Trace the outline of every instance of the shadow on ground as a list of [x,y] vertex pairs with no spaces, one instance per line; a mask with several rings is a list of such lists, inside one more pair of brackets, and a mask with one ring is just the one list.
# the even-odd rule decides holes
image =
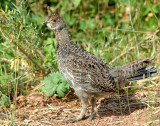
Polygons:
[[143,109],[149,106],[155,106],[153,107],[160,106],[160,103],[158,102],[148,102],[146,101],[148,97],[144,98],[145,96],[142,97],[142,100],[141,98],[137,98],[137,94],[136,96],[133,94],[127,96],[127,93],[126,95],[113,97],[109,98],[104,98],[106,99],[101,100],[100,104],[101,104],[100,108],[98,109],[98,113],[100,116],[101,117],[118,116],[125,116],[129,115],[134,112],[134,111]]

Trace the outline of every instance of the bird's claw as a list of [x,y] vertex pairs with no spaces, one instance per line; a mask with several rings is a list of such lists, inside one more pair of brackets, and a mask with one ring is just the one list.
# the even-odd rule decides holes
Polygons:
[[89,118],[91,116],[83,116],[85,117],[74,118],[70,118],[64,119],[64,122],[68,122],[72,123],[82,120]]
[[95,113],[96,112],[92,113],[89,117],[90,121],[94,120],[96,116],[99,117],[100,117],[100,115]]
[[79,121],[75,118],[68,118],[63,120],[65,121],[63,122],[68,122],[73,123],[77,121]]

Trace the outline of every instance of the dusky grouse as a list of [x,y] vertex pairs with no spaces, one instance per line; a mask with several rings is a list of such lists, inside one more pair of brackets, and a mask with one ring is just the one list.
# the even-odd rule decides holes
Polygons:
[[72,41],[66,25],[62,18],[57,14],[51,14],[44,23],[45,24],[52,30],[55,32],[56,39],[57,41],[56,48],[56,52],[58,67],[60,72],[68,82],[75,91],[76,95],[78,96],[81,101],[82,105],[82,108],[79,116],[73,119],[73,121],[77,121],[82,119],[85,118],[85,113],[90,102],[92,106],[92,112],[90,117],[93,117],[94,114],[97,109],[96,106],[96,101],[101,97],[105,97],[108,93],[113,92],[117,92],[117,91],[121,86],[123,84],[126,82],[134,81],[139,80],[144,78],[144,76],[147,77],[157,73],[156,67],[152,66],[153,65],[148,66],[150,63],[154,58],[153,57],[140,60],[134,62],[123,66],[117,66],[115,67],[108,64],[97,56],[86,51]]

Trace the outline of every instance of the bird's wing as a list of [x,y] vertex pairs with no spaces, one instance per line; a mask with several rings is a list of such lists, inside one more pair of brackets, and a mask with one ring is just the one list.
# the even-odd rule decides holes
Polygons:
[[72,86],[79,86],[91,92],[100,92],[105,91],[103,92],[110,91],[114,91],[116,87],[116,85],[114,79],[109,73],[110,69],[112,69],[113,68],[104,62],[106,61],[101,60],[101,59],[94,55],[89,53],[88,55],[87,53],[87,57],[77,56],[76,57],[72,55],[70,55],[67,61],[66,60],[67,64],[68,65],[63,67],[67,70],[64,72],[63,70],[63,73],[66,73],[67,81],[68,79],[69,83],[72,83]]

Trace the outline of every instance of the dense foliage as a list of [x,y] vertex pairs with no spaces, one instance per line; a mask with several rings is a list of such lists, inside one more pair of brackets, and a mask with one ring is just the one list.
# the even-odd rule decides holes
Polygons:
[[[160,44],[158,34],[159,36],[160,18],[160,4],[159,0],[154,0],[151,2],[148,0],[133,0],[135,1],[127,0],[89,0],[85,1],[79,0],[37,0],[39,1],[31,0],[6,0],[0,2],[0,70],[0,105],[6,103],[7,107],[10,102],[2,100],[6,97],[11,100],[16,99],[17,95],[29,93],[25,89],[38,84],[45,77],[43,82],[55,90],[51,92],[44,87],[41,88],[49,97],[59,90],[53,86],[57,84],[60,86],[61,82],[65,82],[61,86],[63,87],[62,91],[58,93],[60,97],[63,97],[65,93],[69,90],[69,86],[58,73],[49,75],[47,78],[46,75],[52,71],[58,71],[55,54],[55,49],[56,41],[53,33],[47,27],[42,25],[43,22],[51,13],[56,12],[60,14],[67,24],[73,40],[83,48],[95,54],[114,65],[122,65],[141,58],[155,56],[156,60],[160,59]],[[53,85],[51,84],[53,80]]]
[[59,97],[63,97],[66,95],[64,94],[68,92],[70,87],[68,83],[67,82],[59,72],[52,72],[46,77],[45,77],[43,81],[42,80],[43,85],[40,89],[40,91],[44,92],[46,96],[52,96],[56,93],[57,93]]

